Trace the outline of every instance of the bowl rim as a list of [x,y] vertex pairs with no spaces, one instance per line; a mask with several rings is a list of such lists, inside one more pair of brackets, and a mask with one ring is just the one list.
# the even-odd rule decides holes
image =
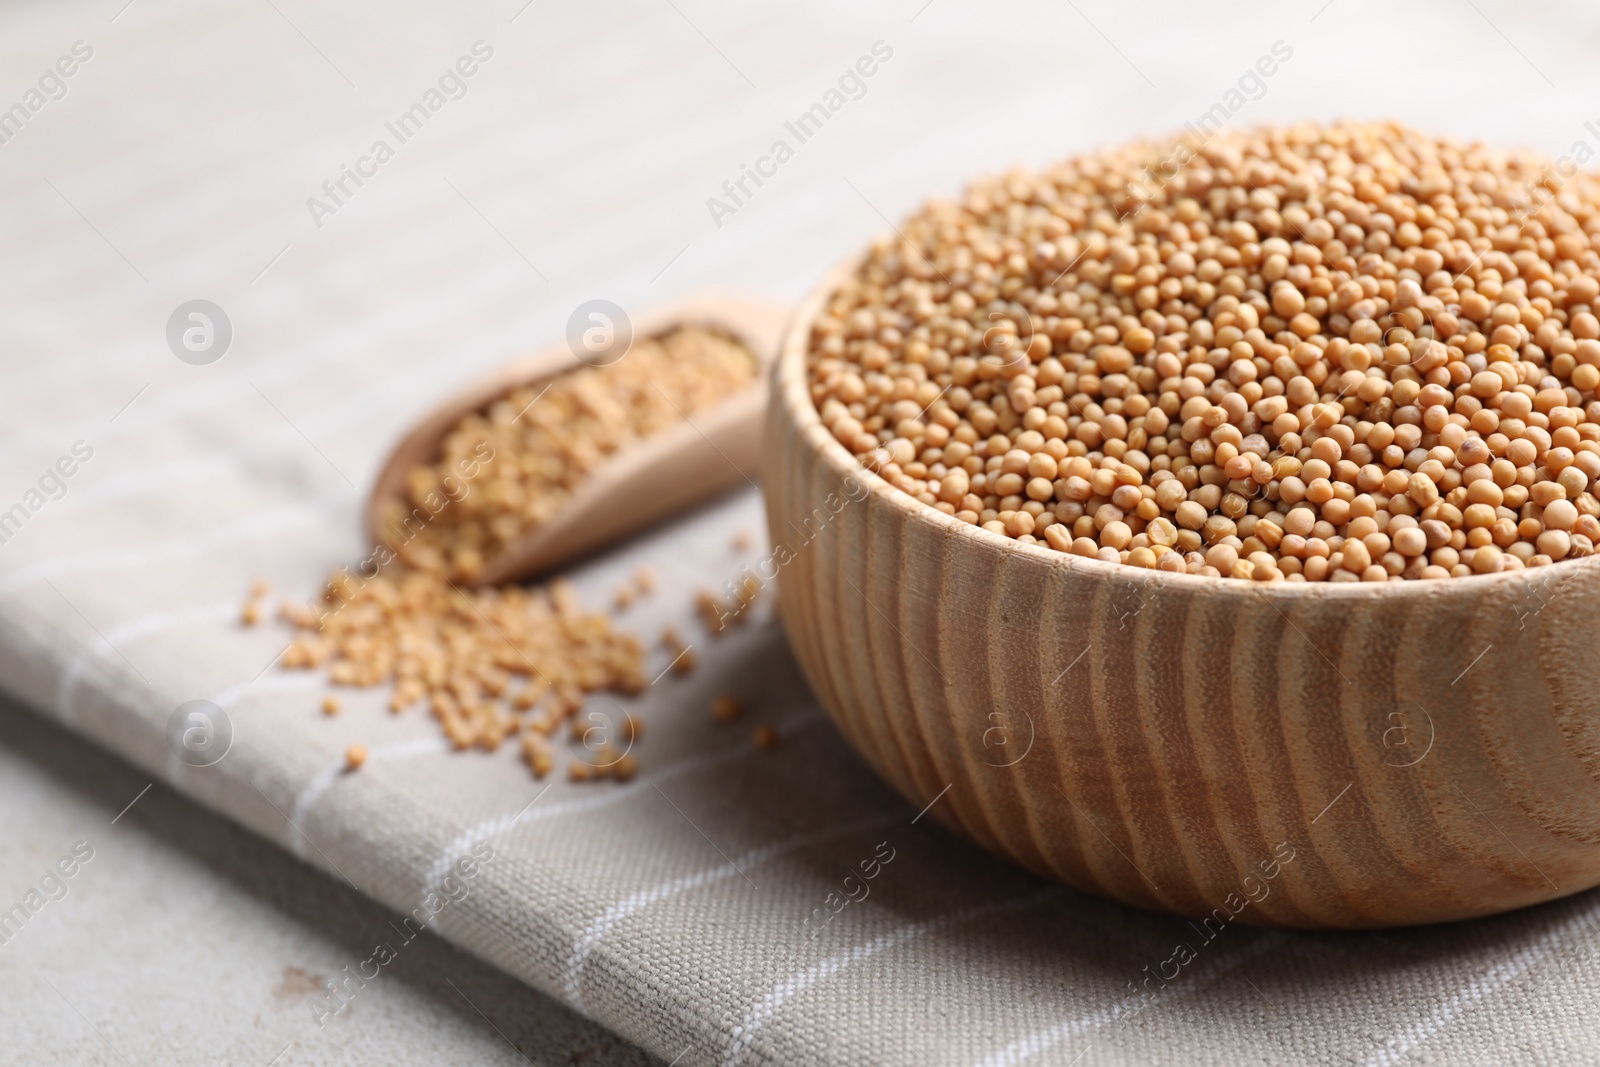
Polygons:
[[1137,584],[1170,583],[1228,595],[1265,595],[1276,598],[1331,597],[1365,599],[1396,596],[1434,599],[1445,596],[1476,599],[1495,590],[1545,583],[1556,585],[1600,566],[1600,551],[1587,558],[1562,561],[1543,567],[1425,581],[1349,582],[1260,582],[1141,568],[1057,551],[1041,544],[1030,544],[969,524],[915,499],[863,465],[823,424],[810,395],[807,367],[811,326],[827,300],[862,263],[866,253],[858,251],[831,268],[797,306],[784,329],[772,371],[772,403],[792,421],[802,441],[814,449],[825,464],[841,478],[854,477],[907,520],[928,527],[952,539],[963,538],[979,550],[1014,557],[1026,565],[1063,570],[1089,577],[1122,579]]

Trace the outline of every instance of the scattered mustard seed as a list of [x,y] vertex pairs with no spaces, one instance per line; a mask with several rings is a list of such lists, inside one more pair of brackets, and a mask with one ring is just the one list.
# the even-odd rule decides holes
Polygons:
[[755,744],[762,749],[770,750],[777,747],[779,738],[775,728],[770,725],[760,725],[754,732],[753,739]]
[[325,668],[334,684],[364,686],[394,683],[389,707],[398,712],[424,702],[456,748],[494,748],[518,729],[517,713],[536,709],[558,723],[574,715],[588,693],[605,690],[628,694],[644,689],[643,651],[635,638],[615,632],[606,616],[585,611],[569,584],[559,580],[547,588],[463,589],[439,575],[403,570],[363,580],[344,572],[334,576],[325,595],[320,624],[315,615],[282,657],[285,668]]
[[545,736],[532,728],[527,728],[522,735],[522,748],[524,757],[535,777],[542,779],[548,775],[554,764],[553,749]]
[[1561,176],[1543,156],[1427,137],[1395,124],[1306,124],[1122,146],[1034,173],[1019,170],[970,187],[958,202],[934,201],[873,248],[815,320],[808,353],[812,396],[823,423],[864,465],[927,506],[1023,543],[1139,567],[1260,581],[1387,581],[1493,573],[1592,555],[1600,533],[1600,175]]
[[725,723],[734,721],[742,715],[743,707],[733,695],[724,693],[717,696],[713,701],[711,707],[711,714],[716,721]]
[[241,611],[240,620],[241,624],[248,627],[256,625],[262,618],[261,606],[256,601],[246,602]]
[[513,697],[511,703],[516,710],[524,711],[534,708],[548,690],[548,686],[540,678],[535,678],[519,690]]
[[669,666],[674,672],[680,675],[686,674],[694,668],[696,662],[691,647],[683,643],[675,627],[669,626],[663,629],[659,645],[672,657]]
[[[424,704],[455,749],[494,749],[515,735],[534,775],[547,776],[556,760],[550,737],[566,721],[580,739],[584,732],[574,716],[588,695],[601,690],[634,695],[645,687],[642,646],[632,637],[614,631],[606,614],[585,610],[569,582],[558,580],[545,587],[461,588],[501,547],[552,515],[607,457],[754,382],[759,363],[740,343],[700,327],[685,327],[635,345],[627,360],[602,368],[579,368],[549,381],[546,392],[520,388],[464,419],[445,436],[438,460],[410,471],[409,500],[387,517],[396,560],[370,579],[342,570],[331,577],[318,605],[282,604],[279,615],[300,632],[282,658],[285,668],[322,668],[335,685],[393,685],[388,706],[396,714]],[[614,594],[617,611],[656,588],[655,574],[643,566]],[[669,630],[664,636],[680,675],[694,668],[693,653]],[[266,583],[257,582],[241,615],[246,625],[258,621]],[[568,775],[574,781],[602,778],[606,771],[573,762]],[[629,715],[621,726],[630,743],[641,725]],[[341,703],[331,695],[322,702],[324,714],[337,714]],[[353,769],[366,755],[357,745],[347,755]],[[637,762],[619,754],[631,777]]]
[[649,567],[641,565],[635,572],[634,581],[638,592],[640,596],[648,595],[654,592],[656,584],[656,579],[654,573]]
[[353,771],[359,769],[365,762],[368,756],[367,750],[363,745],[356,744],[348,747],[345,754],[346,770]]
[[700,590],[696,595],[696,606],[707,629],[714,635],[720,635],[732,625],[742,623],[748,619],[747,612],[756,602],[763,588],[755,575],[746,572],[743,580],[738,584],[729,598],[720,598],[705,590]]

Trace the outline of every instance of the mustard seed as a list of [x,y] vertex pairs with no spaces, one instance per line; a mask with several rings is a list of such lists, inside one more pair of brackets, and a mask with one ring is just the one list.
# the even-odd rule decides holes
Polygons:
[[[552,516],[608,457],[752,384],[760,366],[740,343],[701,326],[685,326],[636,344],[626,359],[602,368],[577,368],[534,388],[518,388],[464,418],[444,436],[437,459],[409,471],[406,501],[392,505],[386,526],[396,560],[368,579],[343,570],[331,576],[319,605],[283,604],[279,615],[300,632],[282,658],[285,668],[324,668],[334,684],[365,686],[393,683],[388,707],[396,715],[424,702],[454,749],[491,749],[519,734],[523,756],[537,778],[551,773],[555,757],[550,737],[565,722],[584,733],[574,718],[589,693],[606,690],[632,695],[645,689],[642,646],[635,638],[615,632],[607,615],[584,610],[570,584],[558,580],[543,588],[463,589],[458,583],[472,578],[502,547]],[[655,574],[643,565],[613,593],[612,610],[621,611],[656,588]],[[707,596],[719,626],[743,620],[760,587],[747,580],[728,605]],[[694,668],[695,654],[669,629],[663,636],[679,675]],[[240,616],[247,625],[258,620],[266,583],[257,581]],[[606,773],[581,762],[568,766],[573,781],[600,779]],[[611,764],[615,778],[632,777],[638,763],[622,754]],[[631,743],[641,732],[639,720],[625,714],[619,732]],[[331,695],[322,702],[325,715],[337,714],[341,703]],[[366,754],[356,745],[347,756],[353,769]],[[740,552],[752,542],[742,531],[733,539]]]
[[[440,460],[411,471],[411,501],[435,512],[422,531],[395,548],[397,559],[367,578],[342,570],[332,575],[318,605],[283,604],[279,615],[299,632],[281,659],[289,669],[323,669],[333,684],[357,686],[393,685],[388,706],[396,715],[424,703],[455,750],[493,749],[515,735],[535,777],[550,774],[556,757],[549,739],[564,722],[583,732],[575,717],[588,695],[601,690],[633,695],[645,689],[644,651],[638,639],[616,632],[605,614],[585,610],[570,584],[559,579],[542,588],[466,589],[459,584],[504,544],[560,506],[605,457],[754,381],[756,361],[742,345],[698,327],[685,327],[635,347],[626,360],[607,368],[574,370],[553,380],[544,396],[520,389],[466,418],[444,438]],[[727,604],[707,596],[719,625],[743,621],[761,586],[750,578]],[[656,588],[655,574],[642,566],[614,593],[613,608],[619,611]],[[694,668],[695,654],[670,631],[663,635],[678,675]],[[258,620],[265,583],[257,583],[240,616],[248,624]],[[604,777],[588,765],[574,764],[568,774],[575,781]],[[630,743],[640,735],[641,723],[626,715],[619,730]],[[453,486],[448,507],[428,505],[429,495]],[[325,715],[338,714],[341,701],[329,695],[321,705]],[[477,478],[467,476],[459,463],[470,456],[478,461]],[[632,774],[637,762],[619,755],[617,774]],[[366,755],[355,747],[351,767]]]
[[[824,426],[868,468],[899,490],[975,526],[1049,550],[1155,569],[1266,581],[1389,581],[1486,574],[1592,555],[1600,532],[1600,316],[1600,177],[1582,173],[1557,182],[1543,157],[1425,136],[1393,123],[1254,129],[1118,147],[1036,172],[1014,171],[927,206],[869,252],[814,319],[808,356],[812,398]],[[1169,179],[1163,160],[1187,160]]]
[[714,699],[711,706],[711,712],[714,719],[719,722],[730,722],[741,716],[743,710],[742,706],[736,698],[729,694],[721,694]]
[[634,573],[634,582],[639,595],[644,596],[653,593],[655,588],[655,574],[649,567],[641,566]]
[[535,777],[541,779],[548,775],[554,764],[553,750],[547,738],[537,730],[530,728],[524,731],[521,742],[524,758]]
[[383,518],[387,542],[407,567],[443,574],[455,581],[470,581],[510,543],[554,516],[593,471],[615,454],[753,384],[759,369],[758,360],[739,342],[700,326],[686,326],[635,344],[624,359],[604,367],[579,367],[540,385],[519,388],[465,418],[444,435],[437,460],[410,471],[405,499],[390,502]]

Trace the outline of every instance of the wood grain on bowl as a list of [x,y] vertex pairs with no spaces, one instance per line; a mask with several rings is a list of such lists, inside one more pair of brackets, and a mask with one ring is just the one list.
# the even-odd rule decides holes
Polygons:
[[1148,571],[1056,552],[984,531],[922,505],[863,468],[820,423],[810,398],[805,357],[812,320],[838,280],[833,275],[805,302],[783,339],[768,409],[764,479],[772,542],[791,547],[778,576],[784,622],[804,671],[838,727],[866,759],[919,808],[948,788],[930,813],[984,846],[1041,874],[1130,904],[1194,917],[1296,927],[1358,928],[1436,922],[1494,913],[1578,892],[1600,882],[1600,558],[1489,576],[1385,584],[1262,584]]

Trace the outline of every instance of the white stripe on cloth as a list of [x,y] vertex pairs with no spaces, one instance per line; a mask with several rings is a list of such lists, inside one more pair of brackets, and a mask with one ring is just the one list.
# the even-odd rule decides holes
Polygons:
[[1574,914],[1534,941],[1511,950],[1506,958],[1482,974],[1472,978],[1443,1000],[1431,1011],[1385,1041],[1378,1051],[1364,1061],[1364,1067],[1389,1067],[1405,1058],[1410,1051],[1427,1040],[1473,1004],[1491,995],[1520,977],[1545,960],[1573,934],[1592,923],[1600,909],[1600,895],[1585,901]]
[[1210,960],[1194,970],[1181,985],[1175,982],[1153,995],[1138,995],[1125,998],[1107,1007],[1066,1019],[1016,1040],[980,1061],[976,1067],[1013,1067],[1075,1035],[1102,1027],[1137,1012],[1143,1007],[1155,1007],[1199,993],[1282,940],[1282,936],[1270,933],[1260,937],[1256,942],[1219,960]]
[[812,966],[777,985],[747,1010],[740,1023],[733,1028],[723,1054],[723,1067],[737,1067],[753,1044],[758,1031],[790,998],[865,959],[907,943],[929,933],[1005,911],[1019,910],[1061,895],[1062,891],[1054,887],[1006,901],[973,906],[931,919],[901,925],[880,936]]
[[[305,857],[305,832],[303,828],[306,815],[319,798],[348,772],[346,757],[342,756],[313,776],[296,796],[289,818],[290,824],[301,833],[291,838],[291,848],[298,856]],[[449,752],[453,747],[445,737],[432,736],[376,746],[369,749],[363,768],[364,773],[373,764],[389,760]]]
[[66,666],[58,679],[56,705],[58,715],[66,723],[76,722],[76,695],[79,684],[90,663],[97,655],[102,645],[116,651],[121,643],[166,630],[199,623],[224,622],[238,617],[241,608],[236,602],[179,608],[148,615],[107,631],[99,643],[82,648]]
[[[764,751],[751,744],[716,752],[702,753],[667,765],[652,773],[642,774],[628,783],[588,797],[581,797],[532,811],[525,806],[518,811],[496,816],[478,823],[457,835],[429,866],[418,899],[424,901],[433,896],[453,863],[477,843],[506,831],[514,825],[599,809],[630,799],[655,784],[712,767],[749,758]],[[822,716],[813,708],[778,725],[781,731],[798,731],[822,721]]]
[[233,705],[249,694],[288,691],[322,686],[326,681],[320,672],[312,670],[297,670],[292,672],[274,675],[255,681],[238,682],[211,699],[224,710]]
[[[323,679],[319,672],[307,670],[237,683],[212,698],[212,703],[225,710],[252,693],[257,695],[308,688],[319,687],[323,684]],[[176,753],[168,753],[166,781],[178,787],[185,777],[198,769],[177,758]],[[237,744],[239,739],[236,730],[231,744]],[[295,838],[294,851],[299,851],[299,840]]]
[[897,811],[804,835],[794,835],[779,842],[752,849],[727,862],[644,889],[608,908],[582,931],[569,954],[563,976],[563,988],[570,1005],[587,1015],[581,994],[583,972],[591,955],[602,939],[622,921],[651,905],[681,893],[743,874],[785,854],[831,838],[886,824],[905,817],[905,813]]
[[44,560],[19,568],[0,580],[0,596],[4,596],[27,584],[60,574],[98,568],[118,567],[137,568],[160,562],[187,561],[197,554],[241,542],[276,535],[317,520],[335,505],[348,502],[353,494],[346,485],[298,504],[225,522],[199,533],[147,545],[88,551]]

